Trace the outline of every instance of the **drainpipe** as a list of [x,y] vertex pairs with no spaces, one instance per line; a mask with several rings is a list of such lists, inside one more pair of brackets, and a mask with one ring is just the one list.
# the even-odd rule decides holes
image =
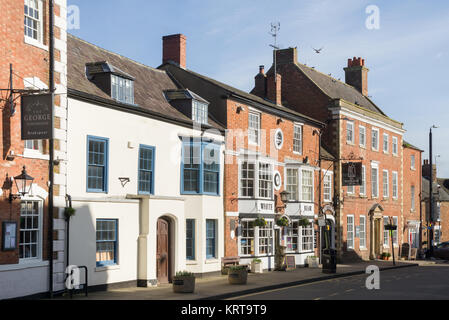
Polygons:
[[[69,238],[70,230],[70,216],[66,216],[66,238],[66,269],[69,265],[69,246],[70,248],[69,242],[70,236]],[[72,200],[71,196],[67,194],[66,197],[66,202],[67,200],[69,204],[68,207],[71,208],[72,208]]]

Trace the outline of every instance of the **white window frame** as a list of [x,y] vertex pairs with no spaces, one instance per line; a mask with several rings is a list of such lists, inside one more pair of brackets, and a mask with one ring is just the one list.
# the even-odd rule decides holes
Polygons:
[[[275,173],[274,169],[274,165],[271,161],[252,159],[240,159],[239,162],[239,178],[238,176],[239,182],[239,198],[248,199],[257,199],[270,200],[274,199],[274,173]],[[254,164],[254,179],[253,192],[254,190],[253,196],[242,196],[242,169],[245,162],[249,163]],[[271,192],[269,197],[261,197],[260,194],[260,164],[267,165],[271,168],[271,180],[268,181],[271,182]]]
[[[37,243],[38,241],[37,248],[37,253],[36,257],[26,258],[19,258],[19,264],[25,264],[38,262],[42,261],[43,247],[43,231],[44,233],[43,226],[43,201],[41,198],[25,196],[21,198],[21,202],[38,202],[38,228]],[[19,250],[20,250],[21,237],[20,236],[20,223],[19,221],[18,230],[18,237],[17,241]]]
[[[366,196],[366,166],[364,165],[362,165],[362,185],[360,187],[359,194],[362,196]],[[363,187],[363,191],[362,193],[362,189]]]
[[[372,128],[371,140],[372,150],[375,151],[379,151],[379,130],[380,129],[372,127],[374,128]],[[375,131],[377,134],[377,138],[376,140],[377,144],[375,146],[373,142],[374,138],[374,135]]]
[[392,173],[392,195],[393,199],[398,199],[398,172],[394,171]]
[[347,186],[347,194],[352,195],[356,194],[355,193],[355,186]]
[[[313,203],[314,201],[314,170],[312,169],[306,168],[302,168],[300,171],[300,193],[301,197],[299,198],[302,200],[300,201]],[[303,173],[305,172],[310,172],[311,174],[311,185],[307,186],[304,185],[304,177]],[[305,199],[304,194],[304,189],[305,187],[310,188],[310,190],[311,200]]]
[[415,155],[411,155],[411,170],[416,170],[416,159]]
[[[382,173],[382,184],[383,198],[389,198],[389,186],[390,188],[389,181],[389,174],[388,170],[383,170]],[[385,176],[386,173],[386,178]],[[386,186],[386,191],[385,189]]]
[[[439,244],[440,242],[441,244],[441,227],[439,226],[434,226],[434,246]],[[439,241],[437,243],[437,238],[438,238]],[[438,237],[437,237],[437,233],[438,233]]]
[[[253,111],[250,111],[248,115],[248,142],[250,145],[254,145],[258,146],[260,145],[260,141],[261,133],[260,135],[261,125],[261,113]],[[253,122],[251,117],[256,117],[252,119],[257,119],[257,128],[252,127],[251,124],[255,124],[254,120]],[[252,138],[255,137],[256,141]]]
[[[286,247],[286,252],[291,253],[295,253],[300,251],[300,245],[301,241],[300,237],[300,231],[299,220],[292,220],[290,224],[286,227],[284,232]],[[296,249],[289,249],[289,243],[292,247],[293,245],[293,239],[296,239]]]
[[[246,218],[242,219],[239,226],[240,230],[238,237],[238,255],[241,257],[247,257],[272,256],[274,253],[275,241],[274,230],[274,219],[266,219],[267,225],[271,225],[270,232],[271,230],[271,241],[269,240],[268,248],[270,248],[270,252],[262,254],[260,252],[260,241],[261,237],[260,237],[261,228],[253,225],[253,237],[244,237],[247,239],[252,239],[254,246],[254,254],[246,254],[242,253],[242,248],[243,248],[241,244],[243,228],[242,229],[241,223],[248,223],[253,222],[254,224],[255,219],[250,219]],[[270,237],[262,237],[262,239],[265,238],[270,239]]]
[[[293,153],[295,154],[302,155],[303,151],[303,126],[304,125],[295,123],[294,125],[293,138]],[[299,129],[299,133],[300,137],[299,142],[300,140],[300,146],[299,144],[300,151],[295,150],[296,145],[295,142],[299,140],[295,138],[297,133],[296,130]]]
[[[324,174],[323,181],[323,198],[324,202],[332,202],[332,182],[333,174],[329,172],[328,172]],[[327,186],[326,188],[326,184],[329,184],[328,188]],[[328,191],[325,190],[328,189]]]
[[[298,248],[299,252],[300,253],[310,253],[314,251],[314,245],[315,247],[314,240],[314,232],[313,223],[312,223],[307,227],[300,226],[298,234],[299,234]],[[311,240],[312,241],[305,242],[304,240],[305,238],[310,238]],[[311,234],[306,234],[306,232],[311,232]],[[306,245],[308,246],[305,250],[304,247]]]
[[396,156],[398,155],[398,138],[394,136],[392,138],[392,154]]
[[[371,180],[371,185],[372,193],[371,191],[372,198],[376,199],[379,198],[379,168],[378,164],[374,163],[372,163],[371,166],[371,176],[370,174]],[[375,169],[377,173],[376,178],[376,188],[374,188],[374,184],[373,173],[374,169]],[[376,194],[373,193],[376,192]]]
[[383,135],[383,152],[386,154],[390,153],[389,152],[389,135],[385,133]]
[[414,212],[416,209],[415,197],[416,195],[416,188],[413,184],[410,188],[411,198],[411,212]]
[[[362,215],[359,218],[359,226],[360,230],[359,231],[359,248],[362,249],[366,249],[366,216]],[[363,245],[362,242],[362,238],[363,240]],[[362,225],[362,221],[363,219],[363,223]],[[363,229],[362,231],[362,227],[363,225]],[[363,233],[363,238],[362,236]]]
[[248,223],[253,222],[254,224],[255,219],[242,219],[239,225],[239,229],[238,242],[238,250],[239,256],[243,257],[247,257],[256,256],[257,252],[257,249],[256,249],[258,241],[258,229],[256,233],[256,228],[253,224],[253,237],[244,237],[246,239],[252,239],[253,241],[254,249],[254,253],[252,254],[246,254],[242,253],[242,248],[243,248],[241,244],[242,236],[243,229],[241,224],[244,222],[244,223]]
[[[270,256],[274,254],[274,248],[275,244],[274,235],[274,221],[269,219],[266,220],[267,224],[266,227],[260,228],[262,227],[255,227],[255,235],[257,230],[257,242],[255,243],[256,247],[255,246],[255,251],[257,254],[257,256]],[[268,239],[268,244],[264,244],[263,246],[267,246],[269,250],[265,253],[261,253],[260,251],[261,247],[262,247],[261,242],[260,244],[261,239]],[[270,232],[272,237],[268,236],[261,236],[261,232],[265,231],[264,230]]]
[[[37,47],[48,51],[48,46],[44,45],[44,25],[45,21],[44,18],[46,13],[44,11],[43,1],[41,0],[36,0],[38,6],[39,16],[37,34],[38,39],[34,39],[34,38],[29,36],[24,33],[24,42],[27,44],[32,45]],[[29,2],[34,0],[24,0],[24,6],[29,3]],[[24,18],[25,20],[25,13],[23,10]],[[23,25],[24,27],[25,29],[25,25]]]
[[[346,142],[349,144],[354,144],[355,137],[354,136],[355,131],[354,128],[355,128],[354,123],[353,121],[347,121],[346,124]],[[348,138],[349,133],[351,133],[351,139]]]
[[398,222],[398,218],[397,216],[393,216],[393,224],[397,226],[397,229],[392,231],[393,235],[393,241],[394,247],[398,247],[398,227],[399,229]]
[[[347,215],[346,224],[346,228],[347,234],[346,238],[347,242],[347,249],[349,250],[353,250],[355,246],[355,224],[354,215]],[[352,245],[348,244],[350,243],[349,240],[350,239],[349,234],[351,234],[352,235],[351,240]],[[349,221],[349,217],[350,218],[352,219],[352,223],[350,225]],[[350,226],[352,226],[351,230],[350,227]]]
[[[300,181],[300,168],[296,167],[286,167],[285,170],[285,190],[289,192],[289,201],[292,202],[296,202],[300,201],[301,197],[299,193],[301,184]],[[289,187],[294,184],[289,183],[291,177],[297,181],[295,186],[296,190],[296,194],[292,193],[292,188]],[[293,178],[290,174],[289,176],[289,171],[296,171],[296,177],[293,173]]]
[[[366,127],[361,125],[359,125],[359,146],[363,148],[367,147],[366,146]],[[363,140],[362,138],[363,135]]]

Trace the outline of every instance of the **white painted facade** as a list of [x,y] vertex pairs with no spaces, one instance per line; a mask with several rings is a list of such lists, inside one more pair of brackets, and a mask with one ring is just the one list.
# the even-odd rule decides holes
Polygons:
[[[153,285],[157,283],[156,259],[157,241],[157,220],[164,216],[170,221],[170,250],[169,259],[172,276],[177,271],[185,270],[200,274],[221,271],[221,258],[224,254],[223,196],[224,138],[218,131],[204,133],[202,137],[211,139],[220,143],[220,191],[218,196],[202,195],[181,195],[181,156],[182,142],[180,137],[201,137],[201,131],[151,118],[122,111],[71,98],[68,98],[68,132],[67,193],[72,197],[72,205],[76,210],[75,216],[71,218],[70,226],[69,255],[69,265],[87,266],[89,271],[89,286],[135,281],[139,280],[140,284]],[[108,185],[106,193],[87,192],[87,136],[108,138]],[[96,267],[96,219],[114,219],[118,220],[117,259],[116,264],[104,267]],[[154,195],[138,195],[138,162],[140,145],[155,147],[154,174]],[[216,220],[216,259],[206,259],[206,219]],[[186,219],[195,219],[195,260],[186,260]],[[129,182],[123,183],[118,178],[129,178]]]

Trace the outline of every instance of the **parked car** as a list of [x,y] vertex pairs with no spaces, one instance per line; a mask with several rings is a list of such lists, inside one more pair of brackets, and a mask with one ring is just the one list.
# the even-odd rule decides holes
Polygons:
[[447,260],[449,260],[449,241],[447,242],[443,242],[435,246],[434,251],[434,257],[437,258]]

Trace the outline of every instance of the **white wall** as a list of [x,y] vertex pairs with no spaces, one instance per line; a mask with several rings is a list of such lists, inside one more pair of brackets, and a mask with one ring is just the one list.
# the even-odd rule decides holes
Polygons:
[[[182,143],[179,136],[192,136],[199,137],[201,133],[192,129],[76,100],[69,98],[68,103],[68,182],[67,193],[73,198],[73,206],[78,209],[70,227],[70,264],[89,266],[90,285],[138,280],[148,280],[152,281],[156,279],[156,231],[158,218],[165,216],[170,218],[174,232],[174,256],[172,260],[174,272],[184,270],[201,273],[219,271],[221,267],[220,260],[224,253],[223,214],[223,181],[224,157],[221,151],[220,196],[203,196],[181,195],[181,149]],[[87,135],[109,138],[108,193],[87,193],[86,183]],[[95,222],[97,218],[119,219],[119,262],[117,266],[99,269],[95,267]],[[138,165],[139,144],[155,147],[154,196],[137,196]],[[195,264],[186,265],[185,254],[185,222],[186,218],[197,219],[196,242],[198,256]],[[217,232],[217,259],[205,260],[205,219],[218,219]],[[220,141],[224,140],[220,134],[205,133],[204,136]],[[122,187],[118,177],[128,177],[131,181]]]

